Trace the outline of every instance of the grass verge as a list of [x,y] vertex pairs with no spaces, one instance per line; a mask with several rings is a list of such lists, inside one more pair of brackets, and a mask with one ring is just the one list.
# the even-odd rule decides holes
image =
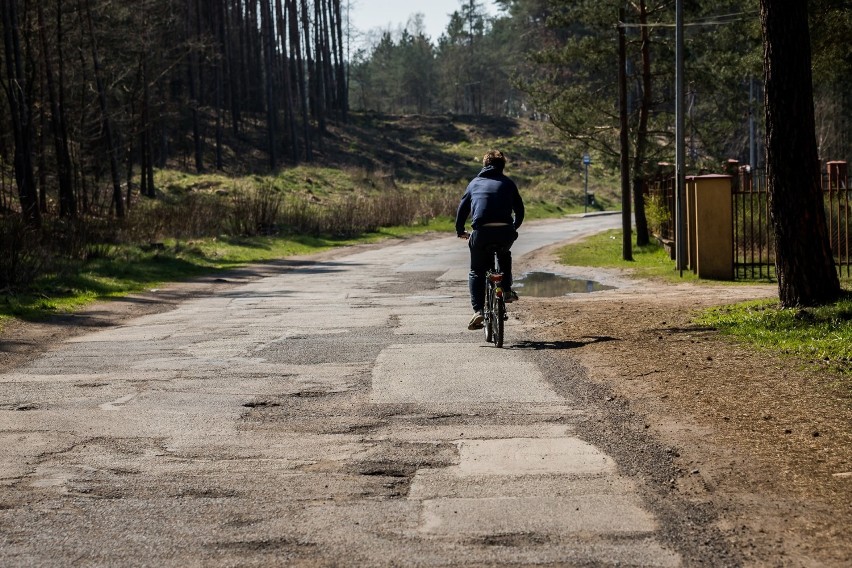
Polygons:
[[848,295],[842,299],[829,305],[810,308],[781,308],[776,300],[751,301],[707,310],[696,319],[696,323],[713,327],[725,333],[763,349],[770,350],[795,357],[814,365],[836,372],[843,376],[847,390],[852,389],[852,319],[852,295]]
[[637,276],[647,278],[654,278],[680,282],[688,281],[699,282],[691,271],[685,271],[681,277],[669,255],[660,245],[654,242],[644,246],[632,246],[633,261],[624,261],[622,251],[622,230],[611,230],[594,235],[577,243],[573,243],[561,248],[557,253],[560,263],[575,266],[588,266],[629,269]]

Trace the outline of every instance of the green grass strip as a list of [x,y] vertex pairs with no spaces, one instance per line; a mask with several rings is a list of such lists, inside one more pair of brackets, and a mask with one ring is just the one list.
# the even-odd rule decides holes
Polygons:
[[564,246],[557,252],[560,263],[573,266],[587,266],[628,269],[632,270],[634,275],[646,278],[657,278],[675,282],[690,281],[697,282],[698,280],[691,271],[684,271],[682,278],[666,251],[656,242],[643,246],[632,245],[632,261],[623,261],[622,240],[622,230],[611,230],[596,234],[581,241]]
[[761,348],[793,356],[852,377],[852,297],[848,296],[841,300],[825,306],[809,308],[781,308],[777,300],[765,300],[746,302],[707,310],[696,319],[696,323],[713,327],[727,334]]

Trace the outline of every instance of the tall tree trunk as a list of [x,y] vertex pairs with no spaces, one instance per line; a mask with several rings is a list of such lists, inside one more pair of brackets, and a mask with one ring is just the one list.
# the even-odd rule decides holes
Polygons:
[[148,59],[146,54],[142,54],[142,72],[143,94],[141,118],[142,118],[140,153],[141,188],[140,189],[141,194],[149,198],[155,198],[156,195],[153,174],[152,129],[150,107],[151,103],[150,90],[150,80],[148,68]]
[[199,107],[202,108],[207,104],[205,97],[205,79],[204,74],[205,68],[201,63],[200,50],[203,44],[203,26],[202,7],[207,6],[211,0],[195,0],[194,25],[195,41],[199,48],[196,52],[196,74],[198,91],[197,96]]
[[336,89],[334,86],[335,77],[332,58],[332,51],[331,40],[335,37],[330,28],[331,21],[328,12],[328,0],[323,0],[320,4],[320,25],[319,30],[322,59],[323,97],[325,111],[336,110],[337,107],[335,99],[336,95]]
[[[47,123],[47,114],[44,104],[39,105],[39,125],[38,148],[37,156],[38,162],[38,184],[39,206],[40,211],[43,215],[47,213],[47,164],[46,147],[47,143],[46,139],[48,130]],[[42,93],[44,90],[44,85],[42,85]]]
[[216,170],[223,170],[223,150],[224,94],[224,78],[228,57],[225,29],[225,0],[215,0],[214,15],[218,46],[218,58],[215,69],[215,103],[216,111],[215,140],[216,148],[215,152]]
[[[230,48],[228,81],[231,106],[232,128],[234,136],[238,136],[241,119],[241,114],[244,89],[244,85],[242,79],[242,75],[245,71],[244,58],[245,45],[244,30],[241,24],[242,14],[239,5],[239,0],[234,0],[235,3],[231,6],[230,10],[236,20],[237,34],[237,52],[235,56],[232,48]],[[229,17],[227,20],[229,29],[231,20]],[[230,39],[230,32],[228,36]]]
[[307,62],[310,109],[313,117],[318,119],[318,103],[317,96],[319,83],[315,66],[315,58],[312,51],[311,41],[312,35],[311,33],[308,6],[306,0],[301,0],[302,38],[305,45],[305,54]]
[[336,65],[338,95],[341,118],[345,123],[348,118],[348,86],[344,54],[343,39],[343,24],[341,6],[341,0],[333,0],[333,4],[335,20],[335,29],[337,37],[337,67]]
[[299,157],[298,144],[298,135],[296,125],[294,106],[294,83],[291,71],[291,52],[288,52],[287,29],[288,31],[283,3],[283,0],[276,0],[277,27],[279,34],[279,42],[282,50],[283,80],[283,87],[285,94],[285,115],[287,124],[289,143],[290,158],[293,163],[297,162]]
[[[188,39],[193,38],[194,40],[188,60],[188,82],[193,135],[193,152],[196,172],[201,173],[203,170],[203,155],[200,129],[198,87],[197,80],[199,73],[199,62],[196,43],[200,40],[197,36],[197,27],[193,27],[192,22],[193,6],[191,0],[186,0],[186,34]],[[197,12],[198,5],[196,1],[195,6]]]
[[261,30],[263,45],[264,72],[266,93],[265,97],[267,120],[267,147],[270,170],[274,171],[277,166],[276,138],[277,122],[276,118],[277,110],[275,102],[275,65],[274,24],[272,20],[271,8],[269,0],[261,0]]
[[57,163],[57,173],[59,188],[60,217],[71,217],[76,216],[76,199],[74,194],[73,171],[70,155],[68,137],[63,106],[61,102],[63,98],[64,82],[63,70],[61,68],[63,62],[62,51],[62,0],[57,1],[57,51],[60,65],[59,86],[60,94],[56,92],[57,88],[54,76],[51,53],[47,39],[47,31],[43,11],[43,3],[37,3],[37,14],[40,31],[48,93],[51,111],[51,126]]
[[[297,0],[286,0],[289,7],[290,38],[291,52],[295,57],[297,81],[299,89],[303,131],[305,143],[305,157],[306,161],[312,161],[313,157],[312,141],[307,88],[305,74],[305,65],[303,60],[299,29],[299,13]],[[307,44],[308,38],[305,39]]]
[[634,213],[636,229],[636,242],[639,247],[649,244],[649,233],[645,209],[643,190],[643,180],[647,175],[646,156],[648,144],[648,124],[651,107],[653,103],[652,96],[652,76],[648,19],[647,5],[645,0],[640,0],[638,8],[641,34],[642,88],[642,94],[639,111],[639,117],[636,140],[636,149],[633,167],[633,193]]
[[128,137],[125,165],[125,185],[126,183],[125,197],[127,208],[130,209],[132,205],[133,166],[134,164],[134,143],[132,137]]
[[143,129],[140,135],[140,194],[143,196],[148,197],[147,189],[148,185],[147,174],[147,159],[149,158],[146,154],[147,134]]
[[113,187],[113,203],[115,207],[115,213],[118,218],[125,218],[125,209],[121,187],[116,145],[114,139],[105,86],[102,81],[100,62],[89,0],[86,0],[86,13],[88,29],[90,36],[94,73],[105,136],[110,166],[110,170]]
[[33,143],[30,106],[26,98],[26,77],[21,60],[20,37],[17,0],[8,0],[0,3],[0,8],[3,24],[7,79],[4,83],[6,91],[15,143],[14,154],[14,165],[16,181],[22,214],[26,223],[32,226],[39,226],[41,222],[32,158]]
[[760,15],[764,46],[764,59],[767,173],[771,217],[775,232],[777,277],[781,304],[786,307],[821,304],[835,300],[841,292],[827,232],[815,131],[807,3],[782,0],[760,0]]
[[152,133],[153,129],[151,124],[150,111],[151,100],[150,95],[150,81],[147,58],[143,54],[142,69],[143,95],[142,99],[140,139],[140,194],[149,198],[156,198],[155,186],[153,178],[154,156],[153,157]]
[[256,112],[264,108],[263,100],[265,89],[260,80],[263,72],[262,63],[262,45],[258,37],[259,25],[257,18],[257,0],[245,0],[244,26],[246,27],[247,49],[246,55],[249,59],[246,63],[246,74],[245,78],[248,94],[248,107]]
[[[620,130],[620,169],[622,201],[622,259],[628,261],[633,261],[632,251],[631,232],[629,152],[627,97],[626,56],[626,45],[625,30],[623,26],[619,24],[618,31],[618,79]],[[624,9],[619,9],[619,22],[625,22]]]
[[326,119],[326,110],[327,106],[325,95],[326,85],[325,81],[324,48],[324,37],[322,33],[323,20],[321,10],[321,0],[314,0],[314,50],[313,65],[311,69],[310,84],[314,87],[312,91],[313,95],[314,115],[316,119],[319,132],[318,142],[319,152],[324,153],[324,139],[327,132]]

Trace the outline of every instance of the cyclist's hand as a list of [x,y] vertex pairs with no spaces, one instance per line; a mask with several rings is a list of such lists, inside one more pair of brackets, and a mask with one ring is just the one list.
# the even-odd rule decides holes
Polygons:
[[457,235],[460,239],[468,240],[470,237],[470,233],[469,233],[466,231],[462,233]]

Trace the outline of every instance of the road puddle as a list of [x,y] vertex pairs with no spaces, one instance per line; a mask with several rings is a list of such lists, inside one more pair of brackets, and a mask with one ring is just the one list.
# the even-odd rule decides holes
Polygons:
[[540,272],[525,273],[515,280],[514,287],[521,295],[533,297],[557,297],[577,293],[589,293],[606,290],[614,289],[614,286],[608,286],[592,280],[571,278],[552,273]]

